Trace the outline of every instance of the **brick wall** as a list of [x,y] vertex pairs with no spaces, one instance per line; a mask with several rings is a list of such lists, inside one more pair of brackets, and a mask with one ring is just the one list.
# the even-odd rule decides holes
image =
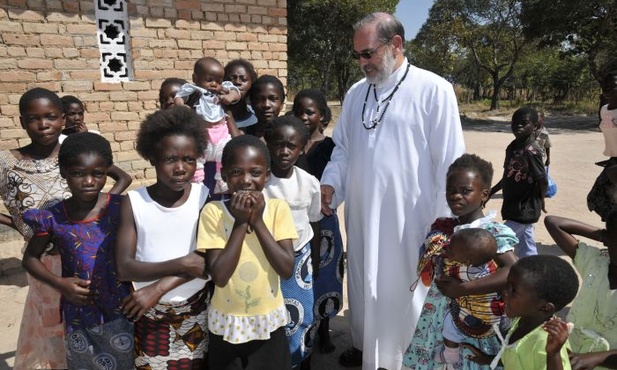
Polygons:
[[134,150],[134,141],[140,121],[149,113],[157,109],[158,91],[161,82],[168,77],[191,78],[193,63],[202,56],[214,56],[224,64],[229,60],[242,57],[251,61],[259,74],[274,74],[286,84],[287,68],[287,53],[286,0],[129,0],[130,35],[135,79],[131,82],[113,84],[100,82],[99,54],[96,36],[94,1],[30,0],[0,0],[0,149],[14,148],[28,144],[30,140],[20,126],[17,103],[22,93],[35,86],[45,87],[62,95],[75,95],[86,104],[86,122],[89,128],[97,130],[111,142],[117,164],[137,179],[154,178],[154,171]]

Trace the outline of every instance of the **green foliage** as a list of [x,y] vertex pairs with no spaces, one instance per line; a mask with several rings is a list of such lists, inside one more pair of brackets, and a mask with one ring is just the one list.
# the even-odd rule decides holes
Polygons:
[[352,83],[361,77],[361,73],[356,62],[351,58],[353,30],[352,25],[365,15],[375,11],[381,11],[393,13],[399,0],[288,0],[288,51],[289,91],[297,91],[304,88],[319,88],[330,97],[336,97],[342,100],[343,96]]
[[617,2],[613,0],[526,0],[523,1],[522,18],[525,33],[530,37],[540,38],[542,45],[558,46],[573,55],[582,55],[586,57],[589,69],[596,80],[601,81],[603,75],[610,70],[617,69],[617,19]]
[[429,13],[429,18],[413,41],[408,46],[408,50],[412,53],[414,62],[435,72],[473,89],[475,98],[479,97],[479,87],[487,77],[492,85],[492,99],[491,108],[496,110],[501,88],[513,71],[522,49],[527,42],[520,27],[520,1],[514,0],[436,0]]

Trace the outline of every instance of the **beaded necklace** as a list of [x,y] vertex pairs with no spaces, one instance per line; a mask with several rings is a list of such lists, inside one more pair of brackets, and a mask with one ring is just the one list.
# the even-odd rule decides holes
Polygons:
[[[362,121],[363,127],[367,130],[375,129],[382,121],[394,95],[397,91],[401,84],[405,79],[410,69],[410,64],[408,61],[405,73],[396,85],[391,93],[384,99],[380,102],[377,97],[376,88],[375,84],[369,84],[366,94],[362,110]],[[379,116],[375,119],[370,119],[370,126],[367,126],[365,119],[365,115],[366,107],[371,87],[373,88],[374,97],[377,102],[377,106],[376,113],[379,114],[380,106],[385,103],[386,104],[383,110]]]

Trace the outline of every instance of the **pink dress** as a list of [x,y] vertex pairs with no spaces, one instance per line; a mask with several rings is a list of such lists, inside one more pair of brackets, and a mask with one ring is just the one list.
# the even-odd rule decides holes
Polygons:
[[[27,274],[29,289],[24,308],[15,358],[15,369],[56,368],[67,368],[64,343],[64,328],[60,314],[60,294],[52,288]],[[19,160],[8,150],[0,151],[0,195],[18,230],[24,237],[26,243],[32,236],[33,230],[23,222],[22,215],[27,209],[38,208],[44,209],[71,195],[66,183],[60,176],[57,158],[50,158],[38,160]],[[61,264],[59,255],[44,254],[40,259],[54,274],[61,275]]]

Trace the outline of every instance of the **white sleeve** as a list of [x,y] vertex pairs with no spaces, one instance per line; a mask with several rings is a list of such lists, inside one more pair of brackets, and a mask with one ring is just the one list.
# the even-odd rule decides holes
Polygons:
[[431,106],[429,146],[434,170],[433,173],[435,186],[433,195],[436,203],[434,219],[451,215],[451,211],[447,205],[445,198],[446,177],[448,169],[452,162],[462,155],[465,151],[465,145],[458,107],[457,100],[452,85],[444,81],[436,87]]

